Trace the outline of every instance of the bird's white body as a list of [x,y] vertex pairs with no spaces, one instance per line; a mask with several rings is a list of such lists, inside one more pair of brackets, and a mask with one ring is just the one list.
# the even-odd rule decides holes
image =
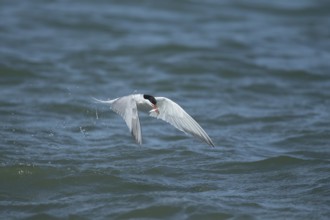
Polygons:
[[142,144],[142,137],[138,113],[140,111],[147,113],[152,117],[163,120],[169,123],[178,129],[199,139],[205,142],[211,146],[214,146],[213,142],[207,134],[195,120],[187,113],[176,103],[169,99],[164,97],[154,97],[149,95],[137,94],[134,94],[106,101],[95,99],[95,100],[102,103],[110,104],[111,109],[118,114],[123,117],[130,131],[138,144]]

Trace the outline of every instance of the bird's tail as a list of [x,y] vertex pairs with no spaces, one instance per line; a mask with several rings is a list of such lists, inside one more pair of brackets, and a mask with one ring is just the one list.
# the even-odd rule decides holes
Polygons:
[[94,97],[91,97],[95,102],[99,103],[110,104],[111,105],[115,100],[116,99],[112,100],[101,100]]

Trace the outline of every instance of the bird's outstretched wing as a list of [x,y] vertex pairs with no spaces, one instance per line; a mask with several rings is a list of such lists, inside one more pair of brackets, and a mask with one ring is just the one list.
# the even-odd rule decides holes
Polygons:
[[152,117],[155,117],[163,120],[169,123],[178,129],[188,134],[190,134],[199,139],[205,142],[209,145],[214,147],[214,144],[211,139],[198,123],[176,103],[169,99],[164,97],[156,97],[157,102],[158,112],[153,110],[148,114]]
[[141,145],[142,143],[142,137],[141,130],[138,113],[137,106],[136,102],[132,96],[126,96],[112,100],[106,101],[98,100],[96,98],[96,102],[97,101],[110,104],[112,110],[118,114],[123,118],[127,125],[132,135],[135,139],[137,143]]

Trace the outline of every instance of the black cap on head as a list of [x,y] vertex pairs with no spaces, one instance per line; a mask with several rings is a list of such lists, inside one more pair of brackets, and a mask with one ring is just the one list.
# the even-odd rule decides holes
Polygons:
[[156,105],[157,103],[157,102],[154,96],[144,94],[144,96],[143,94],[144,99],[148,99],[152,104]]

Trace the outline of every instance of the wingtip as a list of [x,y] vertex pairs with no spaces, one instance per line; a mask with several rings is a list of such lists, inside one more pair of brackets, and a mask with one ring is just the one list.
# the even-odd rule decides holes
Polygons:
[[204,140],[207,144],[213,148],[215,147],[215,145],[211,138],[209,136],[206,140],[205,138]]
[[135,141],[135,143],[139,145],[140,147],[142,144],[142,136],[140,137],[136,136],[133,132],[132,130],[131,134]]
[[140,146],[142,146],[142,140],[134,140],[136,141],[136,145],[137,144]]

